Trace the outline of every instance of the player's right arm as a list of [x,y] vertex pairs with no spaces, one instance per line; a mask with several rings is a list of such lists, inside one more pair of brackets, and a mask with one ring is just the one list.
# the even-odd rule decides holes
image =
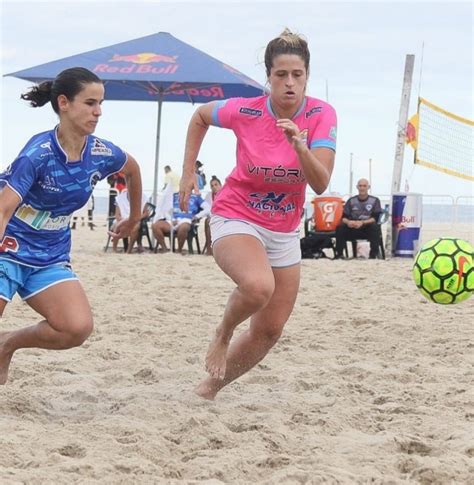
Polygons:
[[6,227],[16,209],[21,201],[20,195],[13,190],[7,185],[4,185],[4,187],[0,189],[0,244],[3,239]]
[[182,211],[187,211],[190,196],[194,188],[197,192],[195,172],[195,161],[197,160],[202,143],[209,127],[212,123],[212,115],[216,102],[210,102],[206,104],[199,106],[194,113],[189,124],[186,138],[183,169],[180,185],[180,207]]

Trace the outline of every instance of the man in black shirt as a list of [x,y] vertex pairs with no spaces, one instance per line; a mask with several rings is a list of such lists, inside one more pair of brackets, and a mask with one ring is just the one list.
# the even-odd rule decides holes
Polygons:
[[369,240],[370,244],[370,248],[369,259],[375,259],[377,255],[380,235],[380,229],[377,224],[378,218],[382,211],[380,201],[377,197],[372,196],[368,194],[370,186],[366,179],[360,179],[357,184],[358,195],[350,198],[345,204],[343,212],[342,222],[336,229],[336,258],[341,258],[345,247],[348,240],[365,239]]

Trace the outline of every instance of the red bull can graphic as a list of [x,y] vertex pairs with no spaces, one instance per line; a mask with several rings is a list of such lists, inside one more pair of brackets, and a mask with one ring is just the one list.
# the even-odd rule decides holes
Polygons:
[[398,193],[392,195],[392,255],[398,257],[414,257],[418,251],[419,245],[420,232],[422,223],[422,194],[412,193]]

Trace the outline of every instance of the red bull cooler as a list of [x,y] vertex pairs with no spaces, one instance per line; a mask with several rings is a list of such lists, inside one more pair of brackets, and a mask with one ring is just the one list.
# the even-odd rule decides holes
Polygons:
[[422,194],[414,193],[397,193],[392,195],[392,255],[396,257],[414,257],[418,251],[419,247],[420,232],[422,223]]

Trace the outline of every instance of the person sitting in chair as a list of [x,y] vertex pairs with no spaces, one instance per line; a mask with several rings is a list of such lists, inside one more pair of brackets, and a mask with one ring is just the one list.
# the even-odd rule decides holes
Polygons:
[[155,238],[159,246],[161,246],[161,252],[166,252],[170,250],[166,247],[165,237],[170,234],[173,229],[176,233],[178,242],[178,252],[183,255],[183,247],[193,223],[199,220],[203,214],[207,214],[209,210],[201,210],[205,207],[205,202],[200,195],[192,193],[190,197],[188,211],[186,212],[181,211],[179,204],[179,193],[173,193],[173,208],[171,214],[167,215],[165,219],[161,218],[156,218],[152,225],[152,230]]
[[360,179],[357,184],[358,194],[348,199],[344,206],[341,224],[336,229],[336,259],[342,258],[344,247],[345,249],[347,240],[366,239],[370,242],[370,248],[369,259],[375,259],[379,250],[380,229],[377,223],[379,216],[382,212],[380,201],[377,197],[369,195],[370,186],[368,180],[364,179]]

